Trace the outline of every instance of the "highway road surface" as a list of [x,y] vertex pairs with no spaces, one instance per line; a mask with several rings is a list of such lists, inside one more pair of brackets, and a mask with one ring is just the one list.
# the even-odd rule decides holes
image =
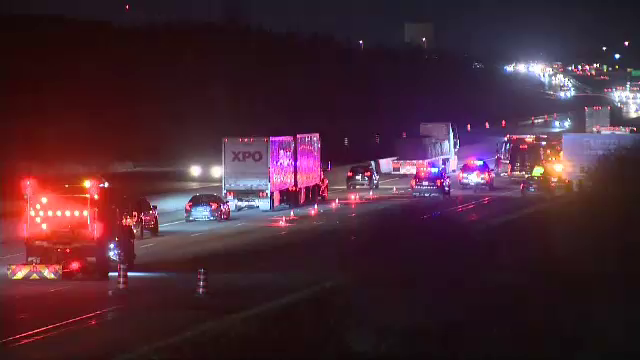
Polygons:
[[[346,293],[350,314],[374,327],[397,322],[404,323],[426,314],[416,306],[445,301],[422,291],[433,291],[435,287],[456,283],[465,297],[476,296],[483,285],[466,282],[462,273],[470,271],[489,277],[510,275],[496,273],[497,268],[464,268],[473,256],[503,256],[500,252],[490,253],[477,243],[490,234],[501,239],[518,239],[503,224],[515,221],[566,200],[564,196],[551,199],[539,196],[521,197],[518,182],[503,178],[497,179],[495,191],[460,189],[454,174],[451,198],[416,198],[409,193],[409,177],[385,175],[379,190],[348,190],[343,186],[345,169],[335,168],[331,175],[330,201],[289,211],[268,212],[248,210],[233,213],[230,221],[185,223],[182,206],[193,192],[219,192],[219,185],[211,183],[148,197],[160,206],[160,234],[136,241],[136,269],[130,272],[127,291],[116,289],[116,273],[111,273],[109,282],[86,279],[47,281],[13,281],[0,276],[0,359],[71,358],[146,358],[166,352],[169,358],[184,357],[175,353],[180,346],[219,326],[255,317],[339,290],[341,300]],[[467,142],[460,150],[460,159],[492,157],[501,129],[490,132],[464,135]],[[18,263],[24,260],[23,246],[16,237],[4,236],[0,264]],[[358,353],[372,341],[357,331],[343,335],[352,351]],[[419,298],[386,299],[385,293],[400,291],[397,286],[418,290]],[[196,296],[197,270],[203,268],[208,274],[207,295]],[[455,321],[463,312],[453,303],[441,309],[448,321]],[[306,326],[298,322],[284,328],[289,331]],[[404,256],[411,258],[411,270],[405,267]],[[379,306],[388,309],[388,314],[377,310]],[[423,281],[429,281],[431,285],[422,288]],[[424,269],[418,269],[422,256]],[[372,286],[380,280],[381,287]]]
[[[311,207],[297,208],[292,217],[289,211],[267,213],[253,210],[234,213],[231,221],[184,223],[181,211],[162,214],[160,235],[136,241],[137,263],[135,272],[130,272],[128,291],[118,291],[114,272],[109,281],[11,281],[6,278],[0,279],[0,342],[5,358],[109,358],[138,352],[192,329],[202,323],[224,319],[231,315],[260,310],[269,304],[292,301],[306,292],[322,291],[324,286],[346,282],[360,274],[350,268],[366,259],[369,242],[383,242],[390,252],[400,242],[419,241],[435,246],[442,241],[462,241],[453,237],[461,227],[474,231],[495,231],[501,222],[535,210],[550,203],[538,197],[520,198],[518,184],[498,178],[496,190],[478,193],[454,187],[451,198],[413,198],[408,191],[408,178],[387,177],[372,197],[368,190],[350,191],[333,187],[330,202]],[[408,218],[424,222],[424,236],[407,240],[402,232],[384,239],[373,238],[372,230],[389,219],[389,227],[397,228],[397,220]],[[196,297],[196,273],[199,268],[205,268],[209,275],[207,296]]]

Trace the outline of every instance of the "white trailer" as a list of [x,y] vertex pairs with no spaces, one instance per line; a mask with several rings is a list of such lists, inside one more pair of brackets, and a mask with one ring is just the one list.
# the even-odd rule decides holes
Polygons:
[[243,208],[257,207],[263,210],[268,210],[282,204],[296,206],[302,203],[316,201],[319,197],[324,199],[328,198],[328,183],[322,174],[321,159],[320,137],[317,133],[292,136],[237,138],[223,138],[223,165],[222,190],[223,196],[227,199],[232,210],[236,211]]
[[398,157],[392,161],[392,174],[415,174],[417,168],[424,167],[433,164],[439,167],[444,167],[448,173],[457,170],[457,151],[459,147],[459,140],[456,128],[452,123],[446,122],[440,123],[420,123],[420,138],[404,138],[396,140],[396,150]]
[[635,142],[640,140],[640,135],[626,133],[622,134],[591,134],[565,133],[563,136],[563,149],[562,158],[564,167],[564,171],[568,179],[575,185],[584,182],[588,172],[597,165],[598,160],[604,155],[609,154],[617,149],[630,146]]

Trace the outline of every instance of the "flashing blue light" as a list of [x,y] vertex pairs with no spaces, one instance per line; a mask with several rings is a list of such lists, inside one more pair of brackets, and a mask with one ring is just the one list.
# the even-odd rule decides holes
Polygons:
[[429,170],[432,172],[439,172],[440,170],[439,168],[435,167],[431,167]]

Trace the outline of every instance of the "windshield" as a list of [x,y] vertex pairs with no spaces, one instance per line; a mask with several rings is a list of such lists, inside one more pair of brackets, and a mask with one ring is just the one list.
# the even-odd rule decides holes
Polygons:
[[511,150],[510,163],[518,163],[523,164],[527,163],[534,164],[538,164],[542,163],[543,157],[542,146],[539,144],[529,144],[527,145],[513,146]]
[[353,166],[355,167],[351,167],[350,171],[356,174],[362,174],[366,172],[371,172],[372,170],[370,167],[366,166]]
[[490,171],[490,170],[489,166],[485,163],[483,163],[479,165],[473,164],[466,164],[462,166],[461,171],[466,173],[467,172],[473,172],[477,171],[482,172],[486,172]]
[[217,195],[211,194],[203,194],[199,195],[196,195],[192,197],[189,201],[193,204],[207,204],[211,202],[221,203],[225,201],[222,198]]

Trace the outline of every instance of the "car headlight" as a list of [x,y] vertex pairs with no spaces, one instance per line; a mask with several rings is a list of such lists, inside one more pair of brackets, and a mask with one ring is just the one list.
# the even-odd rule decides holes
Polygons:
[[210,173],[213,178],[220,178],[222,175],[222,167],[220,166],[212,166],[210,170]]
[[202,172],[202,168],[198,165],[192,165],[189,170],[191,175],[195,177],[198,177]]

